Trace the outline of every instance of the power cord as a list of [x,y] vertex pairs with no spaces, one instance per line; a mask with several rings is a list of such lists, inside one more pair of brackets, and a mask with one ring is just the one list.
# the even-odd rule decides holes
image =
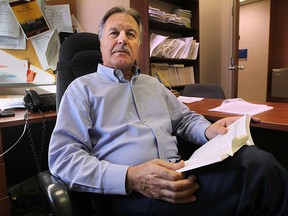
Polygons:
[[[17,145],[24,135],[26,131],[27,127],[26,123],[25,122],[22,134],[20,136],[16,142],[9,148],[0,155],[0,157],[2,157]],[[26,110],[25,114],[24,117],[28,111]]]

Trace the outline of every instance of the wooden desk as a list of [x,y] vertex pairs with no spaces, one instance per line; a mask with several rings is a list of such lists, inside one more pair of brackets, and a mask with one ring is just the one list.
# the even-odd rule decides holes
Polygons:
[[[252,124],[251,126],[253,127],[271,129],[271,130],[286,131],[288,132],[288,103],[266,102],[264,104],[274,107],[274,109],[255,115],[255,117],[257,117],[261,119],[261,123],[259,124]],[[231,116],[236,116],[236,115],[219,112],[214,112],[208,111],[209,109],[214,108],[220,105],[224,101],[221,99],[204,99],[201,101],[195,102],[187,104],[186,105],[192,110],[205,116],[208,120],[212,121],[216,121],[220,119],[221,118]]]
[[[6,172],[4,160],[5,160],[5,154],[4,157],[0,157],[0,216],[10,216],[10,211],[9,198],[7,189]],[[4,135],[3,130],[14,126],[20,126],[25,124],[24,116],[25,110],[14,110],[15,112],[15,117],[12,117],[0,118],[0,154],[2,154],[4,150],[3,135]],[[29,124],[41,123],[42,121],[42,116],[39,114],[29,114]],[[53,112],[45,112],[44,114],[46,121],[55,121],[56,119],[56,114],[53,110]],[[14,147],[17,148],[17,146]]]
[[[288,103],[266,102],[264,103],[275,108],[256,115],[254,116],[261,119],[261,123],[257,124],[252,123],[250,129],[253,140],[256,145],[260,148],[273,153],[276,158],[288,169]],[[219,120],[221,118],[231,116],[236,116],[236,115],[218,112],[212,112],[207,110],[214,108],[220,105],[223,100],[219,99],[204,99],[204,100],[187,104],[186,105],[192,110],[203,115],[212,122]]]

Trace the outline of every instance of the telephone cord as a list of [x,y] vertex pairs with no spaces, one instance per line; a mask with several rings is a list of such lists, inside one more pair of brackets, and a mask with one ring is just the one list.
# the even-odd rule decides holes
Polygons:
[[[16,142],[9,148],[1,154],[0,153],[0,157],[2,157],[6,154],[17,145],[24,135],[26,131],[27,127],[26,123],[25,122],[22,134],[20,136]],[[27,109],[24,116],[26,116],[27,111],[28,112]]]

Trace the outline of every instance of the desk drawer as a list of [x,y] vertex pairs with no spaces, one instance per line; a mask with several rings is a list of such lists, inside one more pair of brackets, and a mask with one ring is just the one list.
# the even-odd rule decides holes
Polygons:
[[3,163],[1,164],[0,165],[0,199],[7,196],[7,188],[6,181],[5,168],[5,164]]

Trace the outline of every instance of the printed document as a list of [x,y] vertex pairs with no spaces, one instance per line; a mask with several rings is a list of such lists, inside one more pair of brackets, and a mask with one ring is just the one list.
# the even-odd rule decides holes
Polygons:
[[227,99],[223,101],[221,105],[215,108],[208,110],[211,111],[222,112],[227,113],[243,115],[246,114],[255,115],[260,113],[266,111],[273,109],[273,108],[274,107],[263,104],[256,104],[248,102],[240,98],[236,98],[232,99]]

